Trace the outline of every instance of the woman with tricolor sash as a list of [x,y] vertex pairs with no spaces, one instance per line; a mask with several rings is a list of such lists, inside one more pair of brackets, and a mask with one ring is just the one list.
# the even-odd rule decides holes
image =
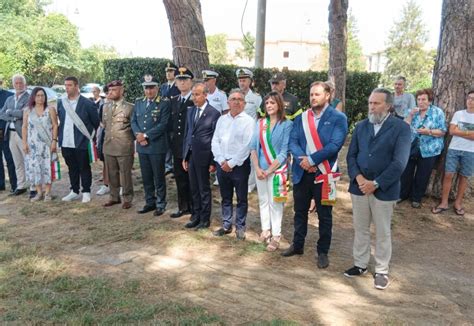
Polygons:
[[37,193],[30,201],[38,201],[42,200],[51,201],[51,187],[55,174],[55,166],[52,162],[53,153],[57,157],[58,118],[54,107],[48,107],[47,96],[45,90],[40,87],[34,88],[30,97],[28,108],[24,112],[22,131],[23,148],[25,153],[25,163],[27,180],[30,184],[35,186]]
[[274,251],[279,248],[284,204],[288,195],[288,147],[289,137],[292,127],[292,121],[286,119],[282,95],[276,92],[270,92],[264,99],[265,115],[257,121],[256,126],[250,146],[251,148],[251,160],[255,169],[262,231],[259,238],[259,241],[267,244],[267,251]]

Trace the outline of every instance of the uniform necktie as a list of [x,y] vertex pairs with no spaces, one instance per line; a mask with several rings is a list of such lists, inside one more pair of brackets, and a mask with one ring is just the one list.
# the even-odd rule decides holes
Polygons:
[[197,106],[196,116],[195,114],[194,125],[192,126],[195,126],[200,117],[201,111],[202,110],[198,107]]

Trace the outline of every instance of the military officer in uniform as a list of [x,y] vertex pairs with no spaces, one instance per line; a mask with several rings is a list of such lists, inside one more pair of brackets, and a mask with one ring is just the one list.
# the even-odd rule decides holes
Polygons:
[[134,136],[131,127],[131,122],[133,111],[133,105],[125,101],[123,96],[124,92],[123,83],[119,79],[108,83],[108,102],[104,104],[103,108],[102,121],[105,132],[105,137],[103,147],[106,169],[109,181],[110,197],[108,202],[104,204],[104,207],[109,207],[120,203],[120,187],[122,187],[123,209],[130,209],[133,196],[132,170],[134,159]]
[[180,91],[180,95],[171,98],[171,117],[169,127],[171,134],[171,149],[173,157],[173,168],[177,187],[178,205],[178,210],[169,216],[173,218],[177,218],[192,213],[192,197],[191,193],[188,173],[184,170],[182,165],[183,157],[183,143],[185,135],[186,120],[188,109],[194,106],[191,96],[191,91],[194,75],[187,67],[179,67],[176,77],[176,82],[177,86]]
[[291,94],[286,91],[286,77],[283,73],[279,72],[275,73],[269,81],[272,91],[276,91],[282,95],[284,102],[285,115],[287,119],[294,120],[297,115],[301,114],[304,110],[299,110],[298,99],[295,95]]
[[155,210],[154,215],[159,216],[163,214],[166,208],[165,156],[169,146],[168,142],[167,131],[170,115],[170,100],[166,98],[160,99],[158,96],[158,82],[156,78],[150,75],[145,75],[142,81],[142,85],[144,89],[145,97],[137,99],[135,103],[132,119],[132,129],[136,139],[145,194],[146,205],[137,213],[146,213]]
[[216,84],[217,78],[219,75],[218,73],[211,70],[202,70],[202,77],[205,84],[209,91],[207,95],[207,100],[211,106],[218,110],[222,114],[226,114],[229,109],[227,102],[227,96],[225,92],[217,88]]
[[[253,78],[253,73],[248,69],[244,68],[240,68],[236,70],[236,75],[238,79],[238,84],[240,89],[245,95],[245,99],[246,103],[244,111],[251,117],[256,121],[260,113],[260,107],[262,103],[262,97],[257,93],[253,92],[250,88]],[[248,193],[252,192],[256,186],[255,172],[252,163],[251,166],[251,171],[249,176],[248,185]]]
[[173,97],[180,94],[180,92],[177,87],[175,82],[175,78],[177,71],[177,67],[174,63],[170,62],[168,62],[166,66],[165,71],[167,82],[163,83],[160,87],[160,97],[162,98],[166,97],[168,98]]

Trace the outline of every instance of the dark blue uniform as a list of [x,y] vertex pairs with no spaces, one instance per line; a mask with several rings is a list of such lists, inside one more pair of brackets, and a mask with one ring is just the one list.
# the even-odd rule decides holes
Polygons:
[[137,142],[137,147],[145,193],[146,206],[164,210],[166,207],[166,199],[165,162],[165,156],[169,147],[167,133],[168,124],[170,116],[170,103],[169,99],[161,99],[158,97],[151,101],[146,98],[140,98],[135,102],[134,111],[131,124],[134,135],[141,133],[146,134],[148,144],[144,147]]

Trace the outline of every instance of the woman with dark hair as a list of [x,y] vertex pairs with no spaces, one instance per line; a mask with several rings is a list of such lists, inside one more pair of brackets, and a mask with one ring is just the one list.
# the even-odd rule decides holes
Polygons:
[[267,243],[267,251],[276,251],[279,247],[284,203],[287,197],[288,163],[288,149],[289,137],[292,127],[292,122],[285,118],[285,113],[282,95],[277,92],[271,92],[264,98],[265,116],[258,120],[256,126],[250,146],[251,152],[251,160],[255,170],[257,180],[256,182],[259,200],[259,203],[262,231],[258,241]]
[[[45,90],[40,87],[35,87],[31,94],[28,107],[24,112],[23,118],[22,135],[23,145],[25,153],[25,162],[26,174],[28,182],[36,187],[37,194],[30,201],[38,201],[44,199],[46,202],[51,200],[51,193],[52,173],[51,169],[52,153],[56,153],[57,147],[58,119],[54,107],[47,107],[47,96]],[[43,193],[43,184],[45,192]]]
[[433,94],[431,89],[423,89],[416,92],[417,107],[410,110],[404,121],[411,126],[412,135],[411,139],[412,143],[409,161],[401,178],[401,186],[400,201],[411,198],[413,208],[420,208],[422,198],[425,194],[434,165],[444,146],[444,136],[446,132],[445,116],[443,111],[432,104],[433,98]]

